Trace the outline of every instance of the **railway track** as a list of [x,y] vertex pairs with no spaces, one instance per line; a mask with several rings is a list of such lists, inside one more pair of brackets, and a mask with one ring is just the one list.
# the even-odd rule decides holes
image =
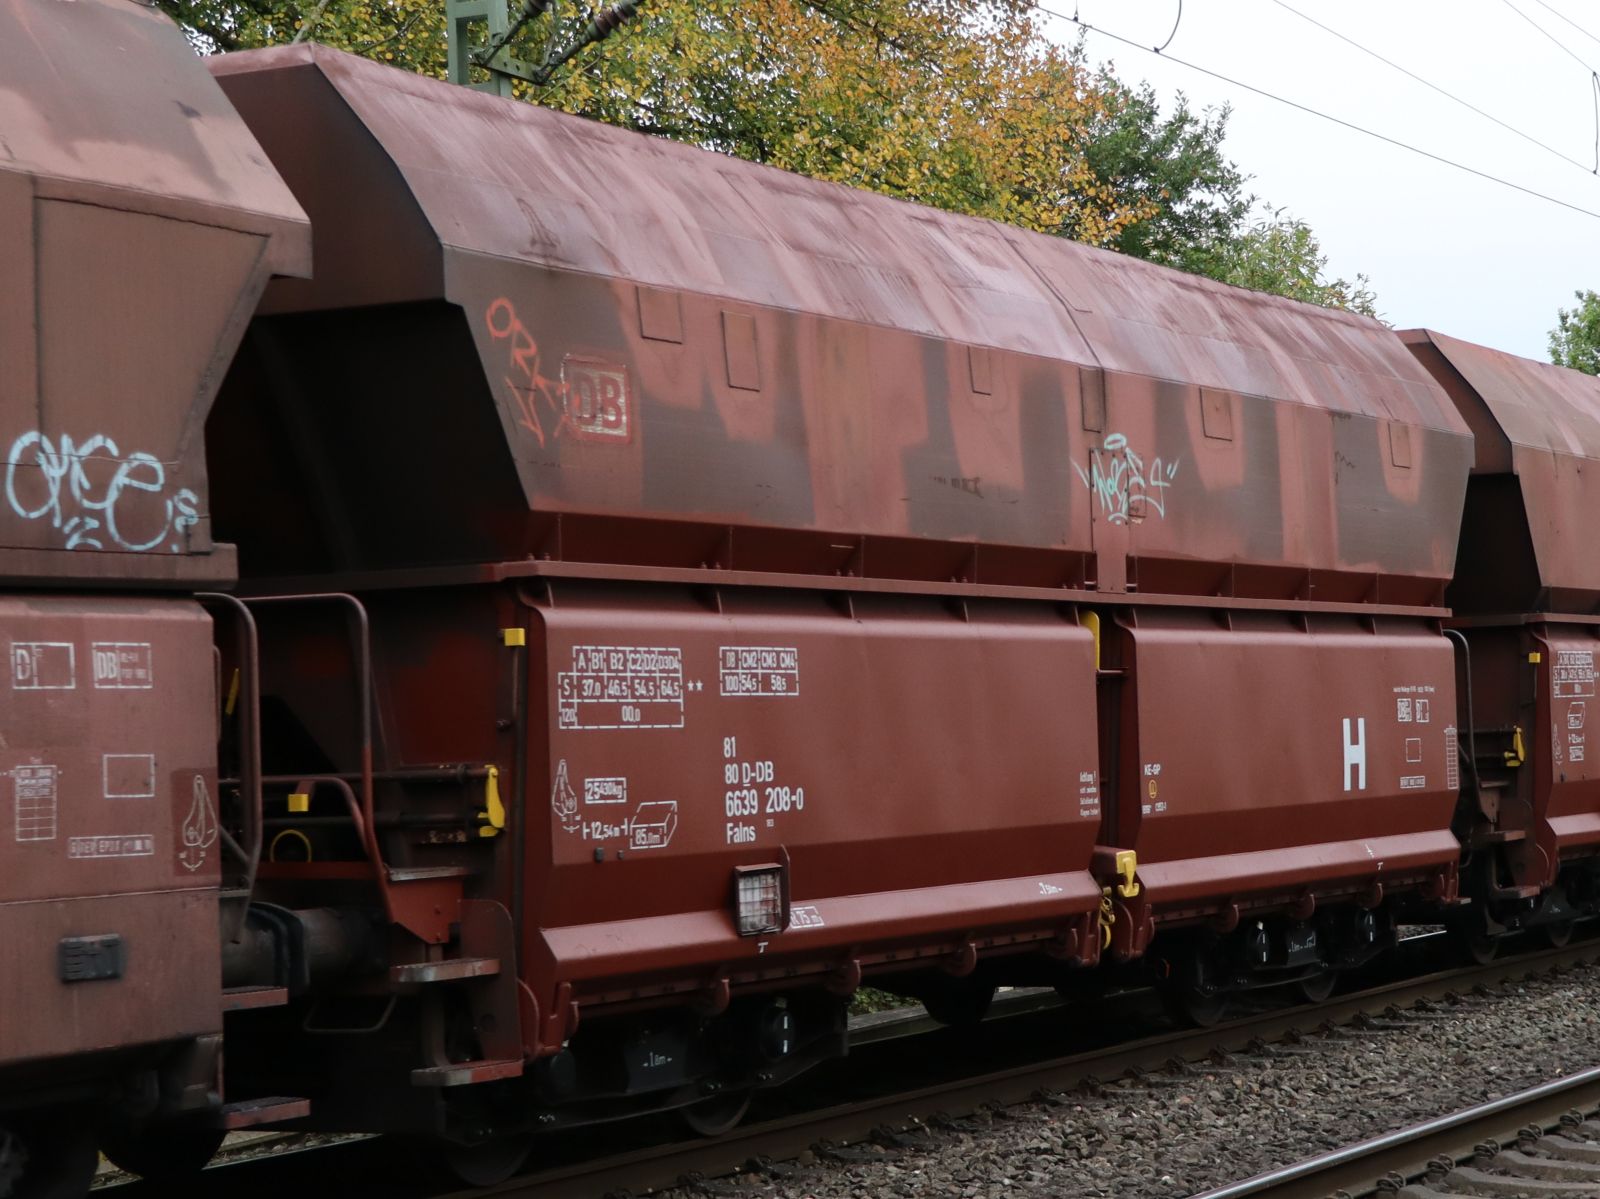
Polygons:
[[1400,1199],[1473,1199],[1484,1196],[1600,1196],[1600,1071],[1597,1067],[1305,1160],[1247,1180],[1207,1191],[1194,1199],[1318,1199],[1337,1194],[1353,1199],[1382,1192]]
[[[1207,1029],[1140,1035],[1109,1033],[1110,1041],[1089,1049],[985,1070],[984,1062],[1009,1053],[1005,1025],[1015,1025],[1015,1041],[1037,1047],[1044,1022],[1060,1023],[1052,997],[1026,992],[1000,1005],[982,1048],[964,1053],[957,1047],[978,1038],[932,1026],[920,1017],[883,1015],[865,1022],[849,1067],[820,1082],[788,1112],[757,1117],[723,1136],[684,1142],[665,1132],[616,1151],[617,1135],[587,1143],[575,1138],[545,1154],[543,1167],[490,1190],[440,1192],[402,1174],[381,1185],[386,1195],[458,1199],[488,1195],[553,1199],[662,1189],[686,1179],[706,1179],[705,1190],[738,1193],[719,1179],[752,1171],[781,1177],[790,1162],[813,1154],[845,1162],[889,1148],[911,1149],[937,1136],[937,1126],[988,1106],[1054,1098],[1087,1082],[1155,1071],[1272,1044],[1313,1028],[1362,1020],[1392,1025],[1402,1034],[1407,1021],[1427,1019],[1427,1013],[1407,1014],[1413,1007],[1556,968],[1600,963],[1600,941],[1530,953],[1482,966],[1442,970],[1357,991],[1317,1005],[1262,1011]],[[281,1193],[302,1172],[366,1177],[395,1154],[382,1140],[297,1155],[301,1163],[240,1164],[206,1172],[211,1184],[183,1194],[212,1194],[223,1170],[235,1199]],[[129,1199],[157,1192],[140,1183],[116,1189]],[[1576,1095],[1564,1101],[1554,1117],[1586,1100]],[[1509,1133],[1535,1120],[1531,1115],[1511,1120]],[[907,1062],[922,1063],[922,1077],[907,1075]],[[1281,1192],[1286,1195],[1328,1194],[1328,1189]],[[180,1193],[163,1187],[162,1199]],[[1430,1150],[1417,1165],[1439,1155]]]

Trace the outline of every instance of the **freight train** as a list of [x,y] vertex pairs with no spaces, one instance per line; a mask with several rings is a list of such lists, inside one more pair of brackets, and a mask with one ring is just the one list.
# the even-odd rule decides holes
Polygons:
[[199,60],[164,16],[129,0],[0,0],[0,437],[9,447],[0,517],[0,621],[7,643],[0,827],[0,1197],[79,1195],[98,1154],[151,1178],[200,1167],[228,1130],[257,1127],[394,1132],[432,1140],[469,1181],[508,1174],[548,1132],[673,1109],[702,1132],[732,1125],[752,1095],[847,1049],[847,1002],[864,981],[902,992],[951,1023],[980,1017],[997,984],[1047,983],[1076,995],[1136,963],[1199,1021],[1256,986],[1326,993],[1336,973],[1385,951],[1400,919],[1444,920],[1480,956],[1527,928],[1558,940],[1600,910],[1600,766],[1586,755],[1600,588],[1585,515],[1600,509],[1600,383],[1449,338],[1227,287],[1074,243],[830,185],[440,83],[309,44]]

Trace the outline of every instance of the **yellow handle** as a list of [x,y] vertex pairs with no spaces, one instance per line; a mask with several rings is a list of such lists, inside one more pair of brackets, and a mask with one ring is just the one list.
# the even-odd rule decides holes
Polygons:
[[1513,750],[1504,752],[1505,764],[1513,768],[1521,766],[1525,761],[1526,755],[1522,729],[1519,725],[1514,727]]
[[1117,851],[1115,859],[1116,870],[1122,880],[1117,887],[1117,894],[1123,898],[1133,898],[1140,894],[1142,888],[1135,880],[1137,865],[1136,852],[1131,850]]
[[487,767],[487,775],[485,785],[485,810],[479,813],[479,818],[487,823],[478,829],[480,837],[488,838],[498,835],[506,826],[506,811],[498,789],[498,768],[492,765]]
[[1101,669],[1101,620],[1099,614],[1092,611],[1081,613],[1079,620],[1079,624],[1090,631],[1093,639],[1094,657],[1094,666],[1097,671]]
[[288,828],[280,831],[272,840],[268,849],[268,860],[275,863],[279,860],[277,855],[279,844],[287,838],[297,839],[304,846],[305,856],[304,862],[311,862],[314,856],[312,845],[307,835],[299,829]]

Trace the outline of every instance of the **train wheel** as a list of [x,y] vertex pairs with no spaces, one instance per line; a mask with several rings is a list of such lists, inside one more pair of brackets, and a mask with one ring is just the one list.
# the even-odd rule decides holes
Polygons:
[[1571,920],[1539,926],[1544,940],[1553,948],[1562,948],[1569,944],[1573,936],[1575,925]]
[[1186,1023],[1195,1027],[1206,1028],[1216,1026],[1225,1020],[1231,1006],[1230,996],[1225,993],[1204,993],[1189,987],[1177,987],[1166,991],[1167,1004],[1174,1017],[1181,1023]]
[[713,1137],[729,1132],[741,1122],[750,1107],[753,1092],[746,1090],[727,1092],[678,1109],[679,1115],[692,1132],[700,1136]]
[[42,1117],[13,1117],[0,1114],[0,1199],[84,1199],[98,1167],[99,1156],[93,1129],[82,1114],[60,1112]]
[[1320,1004],[1327,1001],[1335,989],[1338,979],[1337,971],[1327,970],[1297,981],[1294,985],[1295,991],[1303,1001],[1312,1004]]
[[222,1130],[198,1129],[141,1129],[122,1126],[102,1131],[99,1150],[118,1168],[152,1182],[172,1182],[198,1174],[209,1162],[223,1141],[225,1134]]
[[533,1148],[532,1138],[525,1136],[508,1136],[472,1145],[448,1145],[444,1151],[444,1163],[455,1177],[469,1186],[482,1187],[494,1186],[507,1181],[519,1172]]
[[922,997],[922,1002],[929,1015],[942,1024],[953,1027],[969,1027],[977,1025],[985,1018],[997,990],[992,984],[958,984],[943,987]]
[[16,1132],[9,1128],[0,1126],[0,1199],[10,1199],[21,1180],[28,1161],[27,1147]]
[[1487,965],[1497,957],[1501,948],[1502,936],[1489,931],[1487,915],[1470,909],[1457,920],[1447,924],[1447,932],[1450,942],[1471,961],[1479,965]]
[[1461,941],[1462,948],[1470,959],[1478,965],[1488,965],[1498,956],[1501,948],[1501,937],[1481,933],[1464,936]]

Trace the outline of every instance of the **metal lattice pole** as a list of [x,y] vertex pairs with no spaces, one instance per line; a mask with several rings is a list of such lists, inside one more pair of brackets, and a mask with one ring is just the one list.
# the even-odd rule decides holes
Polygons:
[[[474,52],[503,41],[509,31],[510,23],[506,0],[446,0],[448,53],[448,76],[451,82],[506,96],[511,96],[513,79],[510,75],[489,69],[487,80],[474,82],[471,74],[474,67],[481,66]],[[481,29],[483,36],[481,40],[474,35]]]

